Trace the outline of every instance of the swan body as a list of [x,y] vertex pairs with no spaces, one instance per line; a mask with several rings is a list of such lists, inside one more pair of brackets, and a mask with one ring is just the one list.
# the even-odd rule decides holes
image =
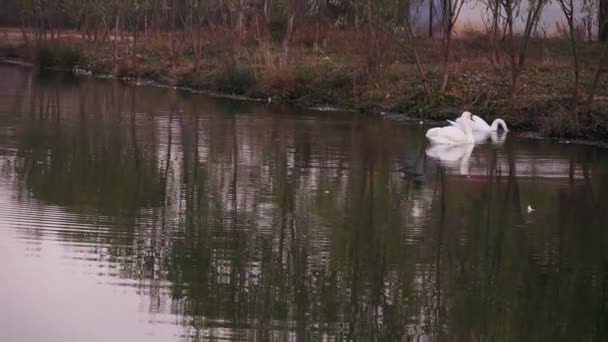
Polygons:
[[462,120],[457,126],[455,125],[443,127],[432,128],[427,131],[426,136],[432,144],[444,144],[449,145],[472,144],[475,142],[471,125],[471,112],[464,112],[458,120]]
[[[495,145],[502,145],[506,141],[507,131],[500,133],[497,131],[473,130],[474,141],[476,145],[477,144],[485,143],[488,139],[492,141],[490,142]],[[452,126],[461,127],[459,123],[460,118],[455,121],[447,120]]]
[[[499,118],[494,120],[490,126],[485,120],[480,117],[476,115],[472,115],[471,120],[471,129],[474,131],[495,132],[498,131],[498,128],[502,128],[506,132],[510,131],[509,130],[504,120]],[[462,116],[455,121],[447,120],[453,126],[457,126],[462,127],[464,120]]]

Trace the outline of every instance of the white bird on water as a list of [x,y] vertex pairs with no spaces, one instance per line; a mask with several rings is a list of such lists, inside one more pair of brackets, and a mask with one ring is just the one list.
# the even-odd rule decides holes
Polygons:
[[465,111],[457,121],[461,120],[459,124],[445,127],[440,127],[432,128],[427,131],[426,136],[433,144],[444,144],[451,145],[470,144],[474,144],[475,140],[471,126],[471,112]]
[[532,205],[528,205],[527,210],[528,213],[533,213],[531,212],[537,211],[535,209],[530,206]]
[[[509,130],[506,123],[503,119],[498,118],[493,121],[491,126],[483,119],[476,115],[472,115],[471,120],[470,118],[471,123],[471,127],[473,131],[477,131],[492,132],[498,131],[498,128],[502,128],[506,132],[510,131]],[[462,127],[464,120],[461,115],[461,117],[455,120],[456,121],[446,120],[453,126]]]

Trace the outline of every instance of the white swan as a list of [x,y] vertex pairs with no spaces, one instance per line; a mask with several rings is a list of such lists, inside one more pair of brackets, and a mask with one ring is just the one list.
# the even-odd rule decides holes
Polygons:
[[[509,130],[504,120],[499,118],[494,120],[491,126],[483,119],[476,115],[472,115],[471,120],[471,127],[473,131],[477,131],[494,132],[498,130],[498,128],[502,128],[506,132],[510,131]],[[456,126],[461,127],[464,120],[462,116],[455,121],[447,120],[452,126]]]
[[463,112],[461,116],[457,121],[461,120],[458,125],[443,127],[432,128],[427,131],[426,136],[433,144],[445,144],[449,145],[472,144],[475,142],[471,126],[471,112]]

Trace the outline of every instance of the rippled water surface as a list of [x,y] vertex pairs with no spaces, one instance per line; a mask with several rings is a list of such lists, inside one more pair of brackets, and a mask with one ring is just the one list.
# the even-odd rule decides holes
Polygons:
[[0,342],[159,341],[604,341],[608,339],[608,151],[592,147],[495,135],[473,149],[428,149],[423,133],[427,127],[337,113],[314,112],[193,95],[164,89],[126,86],[118,82],[71,78],[62,74],[40,77],[28,69],[0,65]]

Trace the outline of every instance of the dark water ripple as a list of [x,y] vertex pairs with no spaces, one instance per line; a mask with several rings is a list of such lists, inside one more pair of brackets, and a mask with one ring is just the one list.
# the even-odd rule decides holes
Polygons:
[[608,152],[602,149],[507,136],[468,150],[427,151],[423,127],[336,113],[313,112],[185,94],[173,90],[124,86],[117,82],[71,78],[61,74],[40,76],[26,69],[0,65],[0,341],[524,341],[602,341],[608,339],[608,221]]

